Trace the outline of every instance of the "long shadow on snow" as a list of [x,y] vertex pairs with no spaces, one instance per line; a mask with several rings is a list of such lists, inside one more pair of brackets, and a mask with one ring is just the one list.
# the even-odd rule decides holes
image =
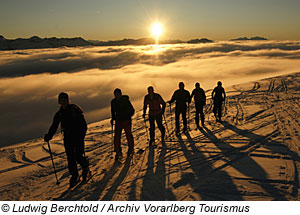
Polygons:
[[130,157],[128,157],[125,162],[125,164],[121,171],[119,175],[115,180],[111,187],[107,192],[102,199],[103,201],[107,201],[112,200],[114,195],[118,189],[118,188],[123,181],[126,177],[128,173],[130,166],[130,165],[132,158]]
[[[231,166],[243,174],[249,177],[254,179],[259,178],[266,182],[259,182],[259,184],[269,195],[274,197],[275,200],[286,200],[284,196],[280,192],[279,190],[267,182],[267,174],[261,166],[255,162],[252,158],[248,156],[248,153],[243,153],[242,150],[249,148],[253,146],[255,149],[261,145],[266,144],[268,141],[265,139],[268,137],[257,135],[248,131],[240,130],[239,134],[250,139],[250,144],[240,148],[236,148],[225,142],[219,139],[207,128],[201,132],[205,135],[220,149],[225,157],[230,159],[227,163],[214,170],[218,171],[230,165]],[[230,125],[226,122],[223,122],[223,125],[227,128],[229,128],[234,131],[236,127]],[[223,146],[226,146],[226,150],[224,150]],[[222,146],[218,145],[222,143]],[[241,153],[235,153],[239,151]],[[259,145],[256,146],[257,142]],[[234,154],[231,152],[235,152]]]
[[188,133],[186,135],[190,143],[193,152],[187,150],[186,144],[179,135],[178,139],[179,143],[183,151],[184,155],[189,163],[193,173],[187,173],[183,174],[181,180],[177,181],[173,186],[176,188],[183,185],[188,184],[192,187],[194,192],[198,193],[202,198],[202,200],[243,200],[241,195],[229,175],[224,171],[219,171],[214,174],[213,177],[207,178],[207,174],[215,170],[210,160],[203,165],[198,165],[194,163],[195,159],[206,160],[206,157],[199,150],[196,146],[195,143]]
[[[240,135],[241,135],[249,139],[250,141],[255,142],[255,141],[260,142],[262,143],[263,147],[267,148],[273,152],[275,153],[279,153],[283,155],[289,154],[294,159],[299,161],[300,160],[298,155],[294,152],[281,143],[277,141],[272,140],[272,141],[267,140],[265,136],[258,135],[249,131],[250,130],[243,130],[236,127],[232,125],[227,122],[222,122],[225,128],[229,129]],[[294,184],[293,191],[293,196],[298,195],[298,191],[297,187],[299,187],[299,184],[297,167],[295,166],[294,179],[293,186]],[[274,145],[284,147],[285,151],[287,151],[287,153],[284,152],[279,150],[274,147]],[[279,200],[283,200],[285,199],[281,199]],[[273,189],[269,190],[272,191],[272,190]],[[295,161],[294,164],[295,165]]]
[[[105,189],[107,185],[110,180],[116,173],[118,169],[117,166],[119,164],[115,163],[114,163],[109,170],[110,171],[107,171],[101,180],[92,184],[91,185],[89,189],[92,190],[91,193],[92,194],[85,199],[88,201],[98,201],[102,193]],[[77,200],[81,199],[81,195],[74,197],[73,193],[71,193],[67,190],[58,197],[53,200]],[[86,195],[83,191],[82,194],[82,195]],[[79,191],[81,190],[79,189],[78,189]]]
[[171,191],[172,190],[166,189],[166,174],[165,161],[166,149],[166,145],[163,141],[162,146],[162,147],[157,164],[156,170],[154,173],[154,148],[152,147],[149,148],[148,160],[147,165],[147,170],[144,177],[142,186],[141,191],[141,200],[145,201],[146,200],[158,201],[171,200],[176,200],[176,198]]

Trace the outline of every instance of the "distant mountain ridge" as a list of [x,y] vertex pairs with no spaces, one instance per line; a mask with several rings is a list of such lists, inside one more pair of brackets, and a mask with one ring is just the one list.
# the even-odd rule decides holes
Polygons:
[[[124,38],[126,39],[119,40],[101,41],[93,40],[89,40],[89,42],[90,42],[97,46],[110,46],[127,45],[149,45],[154,44],[156,43],[155,39],[149,38],[131,39]],[[171,44],[184,43],[183,41],[179,40],[165,40],[158,42],[161,44]]]
[[[37,36],[33,36],[29,38],[7,39],[4,36],[0,35],[0,50],[7,50],[30,49],[51,48],[68,47],[91,46],[110,46],[133,45],[149,45],[154,44],[157,42],[151,38],[129,39],[126,38],[121,40],[100,41],[96,40],[86,40],[80,37],[70,38],[58,38],[54,37],[50,38],[41,38]],[[195,39],[187,41],[175,40],[161,40],[158,44],[168,44],[189,43],[193,44],[196,43],[204,43],[215,42],[206,38],[201,39]]]
[[[41,38],[37,36],[33,36],[29,38],[6,39],[4,36],[0,35],[0,50],[7,50],[30,49],[52,48],[67,47],[71,47],[94,46],[110,46],[133,45],[148,45],[155,44],[155,40],[151,38],[129,39],[126,38],[121,40],[100,41],[96,40],[86,40],[80,37],[68,38],[58,38],[54,37],[48,38]],[[158,44],[171,44],[186,43],[190,44],[205,43],[211,43],[215,41],[205,38],[199,39],[193,39],[188,41],[174,40],[161,40]],[[237,38],[230,41],[250,41],[265,40],[269,40],[266,38],[257,36],[252,38],[244,37]]]
[[231,41],[248,41],[263,40],[268,40],[268,39],[263,37],[257,36],[249,38],[247,37],[242,37],[234,39],[231,39]]
[[41,38],[37,36],[33,36],[33,37],[26,39],[22,38],[14,39],[7,39],[0,35],[0,50],[10,50],[25,49],[29,49],[50,48],[67,47],[88,46],[92,46],[93,44],[87,41],[80,37],[70,38],[58,38],[54,37],[50,38]]
[[215,41],[211,40],[210,40],[206,38],[202,38],[200,39],[193,39],[186,42],[189,43],[194,44],[199,43],[211,43]]

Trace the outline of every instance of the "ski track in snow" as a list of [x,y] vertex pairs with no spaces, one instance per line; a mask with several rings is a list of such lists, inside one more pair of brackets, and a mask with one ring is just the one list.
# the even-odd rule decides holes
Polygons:
[[[160,131],[156,128],[156,147],[147,147],[147,135],[141,111],[137,111],[133,119],[133,131],[135,142],[135,155],[130,159],[124,159],[123,164],[114,163],[112,148],[112,133],[110,123],[106,120],[89,125],[85,141],[87,154],[94,175],[90,182],[77,188],[72,192],[67,191],[69,180],[69,175],[61,135],[56,135],[51,143],[57,174],[61,183],[57,187],[47,144],[38,139],[0,149],[1,158],[0,177],[0,200],[123,200],[299,200],[299,191],[300,119],[300,73],[283,76],[265,79],[251,83],[236,85],[227,90],[227,97],[223,110],[223,123],[216,123],[212,111],[212,101],[210,97],[211,90],[207,91],[207,104],[205,108],[205,127],[197,129],[194,123],[195,108],[192,102],[190,113],[188,118],[189,130],[186,134],[175,135],[174,131],[175,127],[174,106],[172,104],[172,116],[168,106],[166,110],[164,124],[167,125],[165,143],[160,143]],[[122,139],[123,153],[126,157],[127,145],[124,133]]]

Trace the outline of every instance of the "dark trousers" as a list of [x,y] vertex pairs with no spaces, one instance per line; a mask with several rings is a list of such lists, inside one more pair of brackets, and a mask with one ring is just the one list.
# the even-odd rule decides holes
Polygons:
[[166,136],[165,135],[165,128],[162,123],[162,116],[160,113],[159,115],[151,116],[149,116],[150,130],[149,128],[150,134],[150,142],[154,141],[155,139],[155,120],[158,127],[161,132],[162,137]]
[[133,136],[131,130],[131,120],[116,120],[115,128],[114,143],[114,151],[118,154],[122,153],[121,144],[121,137],[122,131],[124,128],[126,136],[128,144],[128,150],[129,152],[133,152],[134,148],[134,141]]
[[204,125],[204,116],[203,109],[204,105],[201,103],[195,103],[196,111],[195,122],[198,127],[199,125],[199,114],[200,116],[202,125]]
[[216,100],[214,100],[214,106],[213,110],[215,117],[219,120],[221,120],[222,114],[222,101]]
[[179,132],[180,128],[180,124],[179,120],[180,114],[181,114],[183,122],[184,130],[188,129],[187,128],[186,110],[187,110],[186,108],[182,109],[177,108],[176,110],[175,108],[175,118],[176,130],[178,130]]
[[78,176],[78,174],[77,163],[79,163],[83,169],[88,167],[89,165],[88,161],[84,155],[84,142],[85,134],[81,135],[65,135],[64,138],[64,145],[67,157],[69,173],[73,176]]

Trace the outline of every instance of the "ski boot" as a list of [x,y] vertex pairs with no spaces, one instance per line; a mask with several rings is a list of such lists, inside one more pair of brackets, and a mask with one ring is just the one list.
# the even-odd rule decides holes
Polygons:
[[150,148],[152,146],[155,141],[155,139],[150,139],[149,144]]
[[70,186],[68,187],[72,188],[78,184],[80,180],[78,175],[73,175],[70,180]]
[[120,153],[116,153],[115,157],[115,161],[119,161],[122,157],[122,152],[118,152]]
[[161,142],[164,142],[165,140],[165,131],[161,132]]
[[91,175],[91,170],[90,172],[89,167],[87,167],[83,169],[82,174],[82,179],[85,183],[87,180]]
[[129,157],[133,155],[134,154],[134,150],[132,149],[128,149],[127,153],[127,157]]

